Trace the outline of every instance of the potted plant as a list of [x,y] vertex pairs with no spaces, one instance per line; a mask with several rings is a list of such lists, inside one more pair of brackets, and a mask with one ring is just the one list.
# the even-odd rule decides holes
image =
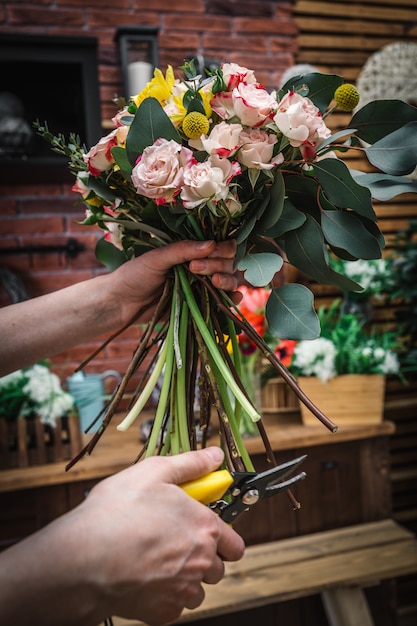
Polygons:
[[[296,377],[301,388],[329,418],[337,423],[343,422],[348,423],[378,422],[382,420],[385,384],[385,376],[391,374],[400,374],[400,366],[397,352],[401,345],[396,333],[389,331],[379,331],[373,326],[367,328],[361,319],[350,313],[343,313],[340,307],[340,300],[335,300],[328,310],[320,308],[318,312],[322,330],[320,338],[310,341],[306,340],[298,342],[295,347],[290,369]],[[317,424],[317,420],[308,410],[301,406],[302,419],[305,424]]]
[[362,318],[365,323],[370,321],[373,316],[373,305],[374,301],[380,301],[387,297],[394,288],[393,266],[393,260],[389,258],[369,259],[347,260],[331,257],[331,267],[337,272],[347,277],[361,286],[363,290],[357,291],[344,291],[341,306],[342,313],[351,313]]
[[0,468],[31,465],[68,458],[81,445],[81,436],[73,397],[62,389],[59,377],[51,371],[47,362],[42,362],[27,368],[16,371],[0,378]]

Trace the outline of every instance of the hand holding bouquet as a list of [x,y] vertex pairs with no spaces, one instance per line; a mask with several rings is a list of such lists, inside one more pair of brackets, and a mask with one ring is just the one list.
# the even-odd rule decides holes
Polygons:
[[[251,70],[229,62],[207,77],[197,76],[192,62],[183,65],[183,79],[177,78],[170,66],[164,74],[158,69],[142,93],[133,96],[114,119],[115,129],[87,151],[73,135],[67,144],[62,136],[53,137],[45,126],[37,129],[52,142],[54,149],[70,157],[70,169],[76,176],[75,188],[86,207],[85,224],[97,224],[105,233],[97,248],[97,256],[111,268],[134,256],[177,240],[237,240],[237,266],[251,286],[268,286],[287,261],[317,282],[334,284],[344,291],[361,289],[357,283],[329,267],[329,250],[344,260],[380,258],[383,241],[372,204],[372,197],[384,200],[404,192],[417,190],[417,183],[403,177],[416,167],[417,109],[399,101],[372,102],[354,115],[348,128],[332,134],[325,121],[336,105],[350,111],[357,103],[357,91],[339,76],[314,74],[292,79],[279,92],[265,90]],[[144,453],[175,453],[195,447],[193,403],[196,385],[200,392],[200,422],[203,429],[208,425],[212,405],[219,415],[221,441],[231,470],[252,467],[239,433],[239,416],[242,409],[258,424],[261,415],[251,403],[241,383],[237,333],[243,329],[297,392],[301,400],[308,403],[289,373],[224,292],[214,289],[209,281],[193,276],[185,266],[176,266],[119,389],[108,410],[100,434],[114,413],[128,381],[152,352],[152,370],[147,373],[120,428],[127,429],[143,408],[162,372],[163,382],[154,425]],[[265,310],[270,331],[281,338],[314,339],[320,335],[319,320],[313,308],[313,294],[302,284],[286,284],[272,289]],[[351,172],[337,154],[356,149],[366,156],[376,172]],[[332,429],[333,425],[314,407],[315,414]]]

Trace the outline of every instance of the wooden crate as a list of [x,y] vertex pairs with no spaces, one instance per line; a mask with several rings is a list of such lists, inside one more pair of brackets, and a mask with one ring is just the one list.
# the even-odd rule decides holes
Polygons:
[[58,419],[55,428],[43,425],[38,417],[28,420],[21,418],[13,422],[9,422],[0,417],[0,469],[7,469],[62,461],[70,459],[81,449],[82,443],[78,415],[71,415]]
[[[338,376],[326,382],[321,381],[318,377],[298,377],[299,386],[309,398],[327,417],[338,425],[379,423],[383,420],[385,381],[385,376],[379,374],[363,375],[350,374]],[[302,420],[305,425],[320,425],[319,421],[304,404],[300,403]]]
[[278,414],[294,412],[299,410],[299,401],[296,395],[285,381],[281,377],[277,377],[268,380],[267,384],[262,389],[262,414],[278,413]]

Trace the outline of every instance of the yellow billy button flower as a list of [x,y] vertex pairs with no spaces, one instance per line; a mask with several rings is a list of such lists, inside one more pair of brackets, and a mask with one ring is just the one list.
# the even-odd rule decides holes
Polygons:
[[350,84],[343,84],[337,88],[334,94],[334,100],[336,101],[337,105],[342,111],[349,112],[353,110],[357,105],[360,99],[360,95],[358,91],[354,85]]
[[206,116],[199,112],[194,111],[187,114],[184,119],[182,124],[182,128],[184,133],[188,138],[192,139],[196,139],[200,138],[202,134],[207,134],[209,127],[209,122]]

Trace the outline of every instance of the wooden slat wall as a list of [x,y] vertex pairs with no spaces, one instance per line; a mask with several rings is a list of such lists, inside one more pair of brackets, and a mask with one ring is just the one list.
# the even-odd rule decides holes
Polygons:
[[[412,42],[417,44],[417,0],[403,0],[395,4],[390,0],[365,0],[360,2],[349,0],[325,0],[318,2],[311,0],[298,0],[295,4],[295,17],[299,30],[299,52],[296,58],[296,63],[308,63],[316,67],[321,71],[340,74],[349,82],[355,82],[368,58],[387,44],[398,42]],[[393,236],[398,230],[406,227],[409,219],[417,217],[417,204],[414,197],[404,195],[386,204],[375,203],[375,208],[380,222],[380,226],[386,237],[389,251]],[[345,113],[328,118],[334,127],[344,126],[350,118]],[[358,159],[358,154],[353,152],[347,156],[352,167]]]
[[[296,57],[296,63],[307,63],[315,66],[318,70],[342,75],[346,81],[355,83],[364,65],[370,56],[388,44],[396,42],[417,42],[417,0],[401,0],[397,2],[390,0],[296,0],[294,8],[295,18],[299,28],[299,51]],[[393,515],[415,532],[417,528],[417,398],[416,382],[409,388],[396,380],[389,380],[386,399],[386,417],[396,422],[396,434],[392,437],[391,458],[393,505]],[[393,239],[397,231],[407,227],[409,220],[417,218],[417,198],[411,194],[400,196],[387,203],[374,203],[380,227],[386,238],[386,254],[391,253]],[[399,582],[399,613],[412,613],[417,624],[417,578],[413,577]],[[376,305],[374,320],[386,326],[395,324],[395,308],[383,303]],[[315,290],[317,305],[328,303],[339,294],[330,286],[317,286]],[[332,125],[335,129],[346,124],[348,119],[345,113],[333,116]],[[354,167],[359,157],[355,154],[346,154],[350,166]],[[360,161],[362,169],[365,162]]]
[[[395,5],[389,0],[323,0],[319,2],[312,0],[297,0],[293,11],[299,30],[299,51],[296,57],[296,63],[309,63],[320,71],[341,74],[347,81],[355,83],[364,65],[371,55],[389,43],[402,42],[412,42],[417,44],[417,0],[402,0]],[[417,204],[415,196],[407,193],[386,203],[375,202],[374,205],[381,229],[385,236],[386,244],[384,255],[389,255],[393,250],[393,239],[398,231],[407,227],[409,220],[417,218]],[[392,326],[395,322],[395,307],[386,304],[375,303],[375,322],[385,326]],[[318,305],[328,303],[340,294],[332,286],[314,286]],[[344,158],[350,167],[371,171],[371,167],[366,160],[362,159],[357,151],[351,150],[345,154]],[[347,126],[350,116],[344,113],[335,113],[327,118],[327,123],[335,130]]]

